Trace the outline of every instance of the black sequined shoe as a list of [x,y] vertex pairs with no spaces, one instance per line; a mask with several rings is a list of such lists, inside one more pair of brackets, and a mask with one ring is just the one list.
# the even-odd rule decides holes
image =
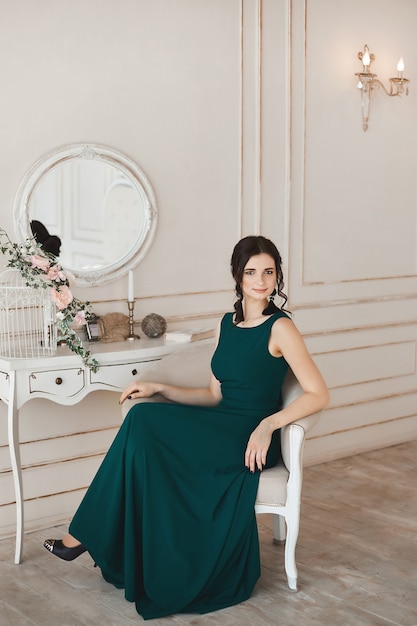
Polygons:
[[46,549],[56,556],[66,561],[71,561],[75,559],[87,550],[82,544],[74,547],[68,547],[63,544],[62,540],[58,539],[47,539],[43,544]]

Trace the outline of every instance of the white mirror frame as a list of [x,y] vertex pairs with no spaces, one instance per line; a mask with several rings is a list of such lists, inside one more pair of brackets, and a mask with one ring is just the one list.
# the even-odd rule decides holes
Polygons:
[[23,178],[16,193],[13,209],[14,225],[17,238],[21,242],[33,237],[31,229],[29,212],[31,196],[40,179],[54,167],[71,159],[83,158],[88,159],[96,159],[118,168],[129,180],[138,191],[139,195],[146,197],[145,208],[145,225],[133,248],[123,257],[103,268],[96,270],[79,270],[72,268],[68,268],[74,275],[78,286],[92,286],[113,281],[124,275],[144,258],[153,240],[157,224],[157,209],[155,197],[152,187],[146,176],[136,163],[120,152],[106,146],[98,144],[84,144],[80,143],[63,146],[42,156],[27,172]]

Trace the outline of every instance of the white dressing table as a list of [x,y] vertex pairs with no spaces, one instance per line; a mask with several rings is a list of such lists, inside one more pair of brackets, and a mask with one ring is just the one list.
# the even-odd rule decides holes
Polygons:
[[8,406],[8,440],[16,501],[16,534],[15,563],[19,564],[22,556],[24,527],[24,504],[19,442],[19,410],[25,403],[33,398],[42,398],[64,405],[74,405],[95,390],[121,391],[153,362],[160,359],[179,348],[181,344],[167,343],[164,338],[152,339],[142,336],[140,340],[111,343],[89,344],[89,348],[101,365],[96,373],[85,367],[79,357],[71,352],[66,346],[60,346],[54,356],[34,358],[0,358],[0,397]]

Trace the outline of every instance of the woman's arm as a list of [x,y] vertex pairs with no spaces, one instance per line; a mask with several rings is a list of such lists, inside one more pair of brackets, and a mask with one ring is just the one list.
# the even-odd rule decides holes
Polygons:
[[[158,393],[169,400],[177,403],[204,406],[216,406],[222,398],[220,384],[212,373],[208,388],[193,388],[183,387],[154,382],[136,381],[132,383],[122,392],[119,402],[121,404],[127,399],[148,398]],[[220,325],[219,323],[216,334],[215,346],[217,346],[220,330]]]
[[277,357],[283,356],[289,365],[301,386],[304,393],[289,405],[278,412],[263,419],[250,436],[245,455],[245,465],[253,472],[256,467],[261,470],[266,461],[266,456],[271,442],[271,438],[274,431],[290,423],[314,413],[325,407],[329,401],[329,394],[325,383],[317,367],[308,352],[302,337],[292,321],[286,318],[281,318],[273,324],[269,348],[272,354]]
[[204,406],[215,406],[220,402],[221,398],[220,384],[212,373],[209,387],[205,388],[190,388],[182,387],[160,383],[141,381],[134,382],[125,389],[122,393],[119,401],[121,405],[127,399],[148,398],[158,393],[167,399],[171,401],[183,404],[188,404]]

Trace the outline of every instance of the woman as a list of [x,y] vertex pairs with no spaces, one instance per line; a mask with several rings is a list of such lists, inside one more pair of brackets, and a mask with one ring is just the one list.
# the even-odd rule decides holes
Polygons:
[[[225,314],[219,326],[217,346],[212,359],[212,376],[209,388],[189,389],[152,382],[136,382],[128,386],[121,395],[120,402],[160,394],[175,403],[140,403],[132,407],[73,519],[64,540],[46,540],[45,547],[58,557],[69,561],[88,550],[108,582],[125,589],[125,598],[136,603],[137,610],[146,620],[176,613],[204,613],[236,604],[249,597],[260,574],[259,549],[254,504],[261,470],[279,461],[279,428],[321,409],[329,401],[326,385],[307,351],[302,338],[288,315],[272,302],[276,292],[286,304],[279,251],[271,241],[261,236],[243,238],[235,247],[230,263],[238,297],[234,313]],[[285,409],[280,410],[281,385],[290,366],[305,392]]]

